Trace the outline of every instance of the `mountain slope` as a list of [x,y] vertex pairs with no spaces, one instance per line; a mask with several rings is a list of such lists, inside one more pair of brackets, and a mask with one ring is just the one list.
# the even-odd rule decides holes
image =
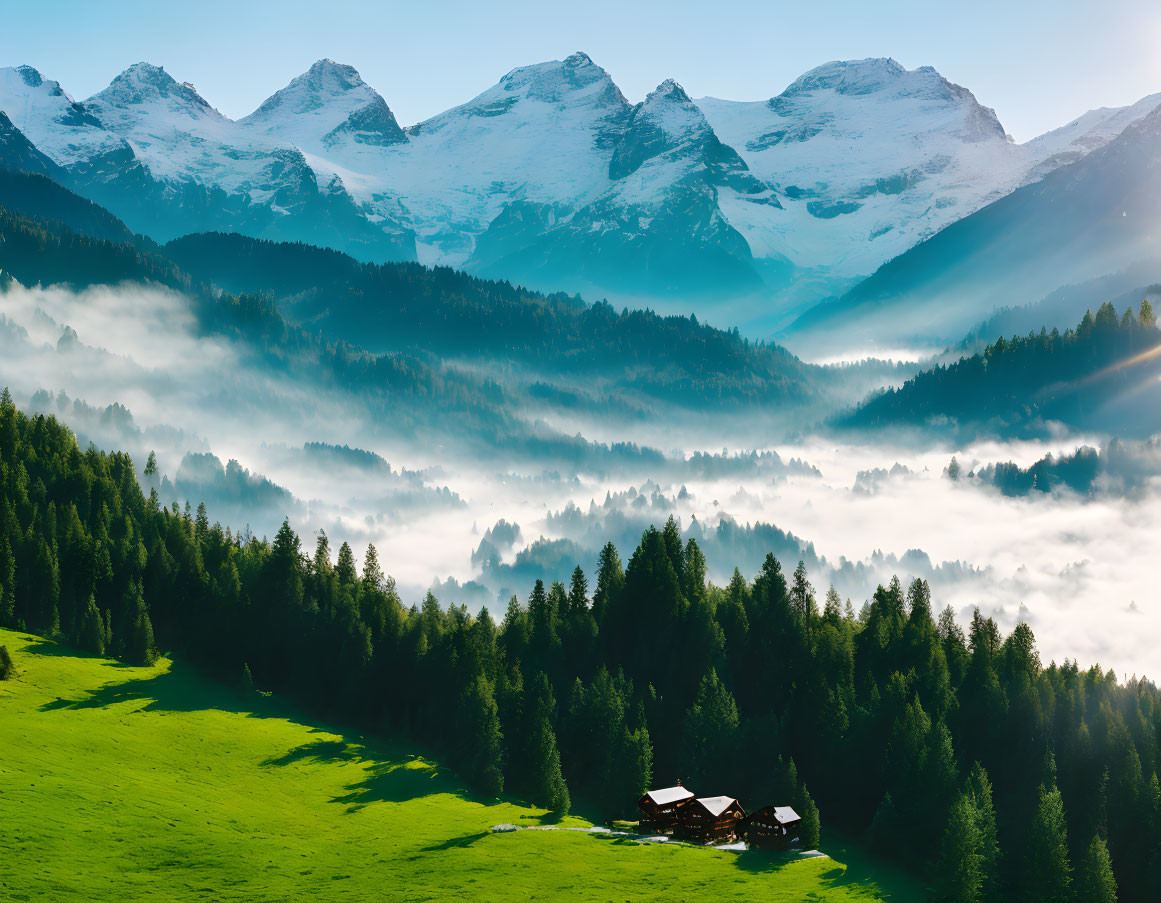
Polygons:
[[[0,630],[19,670],[15,680],[0,682],[0,717],[4,718],[6,793],[0,795],[0,816],[13,854],[0,861],[0,885],[12,899],[116,901],[154,897],[177,901],[377,900],[411,886],[442,900],[472,894],[491,900],[604,900],[620,896],[626,887],[654,889],[637,899],[660,900],[699,895],[708,884],[738,899],[755,895],[785,903],[817,894],[837,901],[920,900],[913,882],[884,866],[859,860],[857,869],[827,856],[780,863],[775,884],[762,872],[739,867],[737,853],[670,844],[632,844],[578,829],[490,834],[493,824],[541,825],[546,812],[509,800],[470,797],[454,773],[404,747],[376,741],[315,722],[275,698],[246,699],[179,662],[164,659],[152,668],[135,668],[70,650],[21,632]],[[570,817],[563,827],[587,828],[585,821]],[[525,868],[534,859],[545,867]]]
[[1032,301],[1059,287],[1117,271],[1139,261],[1161,261],[1161,106],[1157,107],[1106,146],[954,224],[889,263],[841,299],[810,310],[790,331],[808,340],[841,326],[848,335],[883,340],[910,333],[949,341],[994,308]]
[[779,205],[766,184],[755,178],[737,153],[720,142],[702,113],[675,82],[667,80],[631,111],[613,148],[608,167],[609,186],[581,209],[554,218],[551,210],[522,205],[516,229],[512,206],[493,222],[480,240],[468,267],[493,276],[514,276],[542,286],[557,284],[652,294],[732,293],[757,290],[761,284],[754,269],[750,249],[742,235],[723,217],[719,203],[724,196],[777,211]]
[[1131,309],[1122,316],[1108,303],[1099,309],[1095,318],[1088,313],[1076,329],[998,340],[981,353],[919,373],[899,387],[871,399],[842,421],[844,427],[916,427],[928,434],[965,427],[964,437],[977,438],[983,432],[1006,436],[1051,435],[1053,422],[1078,430],[1099,430],[1121,436],[1149,437],[1161,428],[1161,334],[1153,324],[1142,326]]
[[85,104],[75,102],[56,84],[29,67],[0,70],[0,108],[39,150],[68,173],[69,186],[113,212],[136,230],[162,241],[180,234],[213,229],[332,245],[369,260],[414,259],[412,234],[390,222],[373,223],[358,209],[338,179],[320,184],[301,153],[290,147],[256,140],[217,112],[188,84],[179,84],[161,68],[142,63],[132,66]]

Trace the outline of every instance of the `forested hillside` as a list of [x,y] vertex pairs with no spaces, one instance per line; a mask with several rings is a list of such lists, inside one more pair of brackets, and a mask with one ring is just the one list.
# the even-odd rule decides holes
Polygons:
[[4,395],[0,410],[0,622],[66,638],[81,647],[147,665],[162,648],[232,683],[249,680],[369,730],[404,732],[440,750],[481,793],[514,792],[562,813],[575,805],[605,815],[627,814],[644,786],[680,777],[699,792],[736,794],[748,807],[793,800],[813,822],[816,799],[824,823],[864,834],[876,849],[923,873],[953,900],[1106,900],[1114,878],[1122,901],[1151,901],[1161,873],[1161,695],[1154,684],[1068,663],[1043,665],[1027,624],[1005,637],[977,610],[966,636],[949,608],[936,617],[926,584],[880,586],[857,616],[832,592],[820,606],[803,566],[788,576],[771,555],[752,583],[738,574],[724,589],[706,583],[704,556],[672,523],[646,532],[624,566],[616,548],[606,546],[591,582],[578,566],[569,585],[536,583],[523,604],[514,598],[501,621],[428,599],[406,608],[371,548],[360,568],[345,543],[335,555],[321,533],[311,551],[286,524],[272,542],[248,540],[211,522],[206,511],[168,510],[153,491],[147,498],[127,455],[79,450],[70,432],[50,418],[24,416]]
[[164,251],[195,278],[233,292],[264,292],[277,302],[284,315],[331,338],[354,343],[373,351],[422,349],[437,354],[520,361],[552,372],[654,370],[670,385],[658,385],[659,393],[686,403],[714,399],[782,400],[803,398],[814,386],[834,381],[833,375],[805,364],[781,346],[744,339],[736,330],[726,331],[700,323],[695,316],[661,316],[649,310],[616,310],[604,300],[589,306],[577,296],[538,293],[504,281],[484,280],[447,267],[428,267],[417,264],[364,264],[338,252],[294,244],[281,244],[234,235],[201,234],[170,241]]
[[1082,429],[1105,429],[1129,436],[1147,437],[1161,428],[1156,401],[1156,376],[1161,365],[1161,336],[1151,304],[1145,299],[1137,312],[1128,307],[1121,316],[1109,303],[1102,305],[1095,317],[1087,313],[1076,329],[1061,333],[1055,329],[1008,339],[1001,337],[979,354],[917,374],[898,389],[888,389],[839,421],[844,427],[878,427],[919,425],[937,428],[967,424],[997,433],[1023,435],[1045,433],[1047,420]]

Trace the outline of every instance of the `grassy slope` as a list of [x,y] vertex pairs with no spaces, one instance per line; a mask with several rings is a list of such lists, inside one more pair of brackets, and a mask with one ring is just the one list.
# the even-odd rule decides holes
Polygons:
[[84,656],[29,635],[0,630],[0,644],[9,646],[19,673],[0,688],[0,897],[6,900],[343,901],[446,900],[470,895],[479,900],[654,900],[733,899],[854,901],[889,900],[907,903],[922,896],[906,879],[850,857],[786,861],[767,854],[658,846],[568,831],[526,831],[492,836],[487,829],[496,823],[541,824],[546,813],[505,800],[482,802],[466,797],[452,772],[396,749],[306,723],[268,698],[245,707],[232,692],[166,660],[149,670]]

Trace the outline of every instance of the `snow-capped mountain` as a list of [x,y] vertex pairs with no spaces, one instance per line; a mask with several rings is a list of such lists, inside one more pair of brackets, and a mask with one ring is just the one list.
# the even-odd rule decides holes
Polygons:
[[603,134],[608,161],[600,192],[574,210],[560,210],[550,205],[509,207],[478,240],[477,250],[467,264],[493,275],[512,273],[535,283],[604,286],[614,285],[622,292],[676,294],[713,290],[722,294],[756,290],[760,285],[748,244],[721,214],[721,199],[777,208],[778,202],[766,184],[753,176],[737,153],[720,142],[703,115],[679,85],[668,79]]
[[317,62],[305,73],[266,100],[256,111],[240,121],[241,125],[279,141],[291,144],[308,154],[343,155],[344,144],[384,147],[406,141],[406,137],[385,101],[376,91],[365,83],[353,67],[342,65],[328,59]]
[[955,339],[997,307],[1031,304],[1062,286],[1078,284],[1147,262],[1155,273],[1161,265],[1161,100],[1152,111],[1130,123],[1117,137],[1071,164],[1062,167],[962,219],[888,263],[844,297],[811,310],[793,327],[797,338],[818,345],[830,340],[839,321],[850,336],[859,332],[867,341],[896,341],[904,333],[944,340]]
[[0,70],[0,108],[21,133],[72,180],[71,188],[108,207],[135,229],[162,240],[189,232],[214,230],[327,245],[369,260],[417,259],[554,288],[655,298],[711,291],[722,297],[762,296],[731,321],[770,328],[786,323],[820,298],[839,294],[890,260],[976,210],[1106,145],[1153,108],[1150,99],[1124,109],[1094,111],[1023,146],[1013,143],[992,111],[930,67],[908,70],[889,58],[836,62],[811,70],[770,101],[743,103],[707,98],[693,102],[675,81],[665,81],[640,104],[630,104],[605,70],[579,51],[566,59],[517,68],[476,98],[409,128],[401,128],[385,99],[350,66],[322,59],[237,122],[223,116],[191,87],[148,63],[132,66],[84,104],[29,67]]
[[746,103],[707,98],[696,101],[721,139],[736,149],[755,175],[773,184],[786,212],[779,216],[754,216],[754,208],[723,203],[723,213],[746,238],[757,258],[793,265],[780,271],[787,282],[795,283],[781,309],[788,315],[797,307],[789,298],[809,302],[837,292],[955,221],[1106,144],[1152,108],[1148,99],[1125,109],[1094,111],[1064,128],[1023,145],[1014,144],[991,109],[980,104],[969,90],[946,80],[930,66],[909,70],[890,58],[832,62],[809,71],[770,101]]
[[782,216],[753,216],[754,210],[727,205],[724,212],[748,239],[757,256],[787,259],[798,271],[821,276],[836,285],[863,274],[1019,183],[1022,172],[1021,155],[991,110],[980,105],[968,90],[946,81],[930,66],[910,71],[889,58],[830,63],[804,74],[778,96],[766,102],[740,103],[707,98],[697,101],[722,139],[735,148],[756,175],[776,185],[786,211]]
[[29,67],[0,70],[0,107],[40,150],[67,172],[74,189],[111,210],[133,228],[161,241],[195,231],[235,231],[259,237],[325,244],[371,259],[414,259],[414,240],[406,229],[371,223],[357,208],[339,180],[320,184],[301,152],[288,145],[259,140],[214,109],[190,85],[179,83],[161,68],[140,62],[122,73],[106,89],[84,103],[77,103],[58,86]]

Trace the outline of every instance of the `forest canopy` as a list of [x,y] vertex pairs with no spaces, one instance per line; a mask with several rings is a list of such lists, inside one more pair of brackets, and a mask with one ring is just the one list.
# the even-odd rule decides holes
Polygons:
[[147,665],[161,649],[191,661],[227,682],[276,691],[362,729],[404,734],[437,750],[480,792],[514,792],[562,813],[576,807],[607,817],[627,815],[644,788],[680,778],[700,793],[737,795],[749,809],[774,802],[821,810],[823,823],[863,836],[875,849],[926,875],[949,900],[1047,899],[1085,899],[1091,888],[1117,888],[1120,900],[1151,901],[1161,875],[1161,788],[1158,783],[1161,699],[1155,684],[1069,663],[1043,665],[1027,623],[1006,636],[977,609],[966,633],[949,607],[937,613],[925,582],[878,586],[858,614],[832,590],[820,597],[801,563],[788,574],[771,554],[752,581],[737,572],[723,588],[707,582],[705,557],[673,520],[645,532],[627,560],[609,543],[590,578],[579,565],[568,584],[536,581],[523,601],[513,597],[501,619],[427,598],[407,607],[371,546],[360,564],[347,544],[334,551],[322,532],[308,549],[286,522],[272,541],[246,537],[211,521],[207,509],[163,505],[154,473],[140,475],[127,455],[79,449],[71,433],[52,418],[18,412],[5,391],[0,410],[0,622],[54,636],[93,652]]

